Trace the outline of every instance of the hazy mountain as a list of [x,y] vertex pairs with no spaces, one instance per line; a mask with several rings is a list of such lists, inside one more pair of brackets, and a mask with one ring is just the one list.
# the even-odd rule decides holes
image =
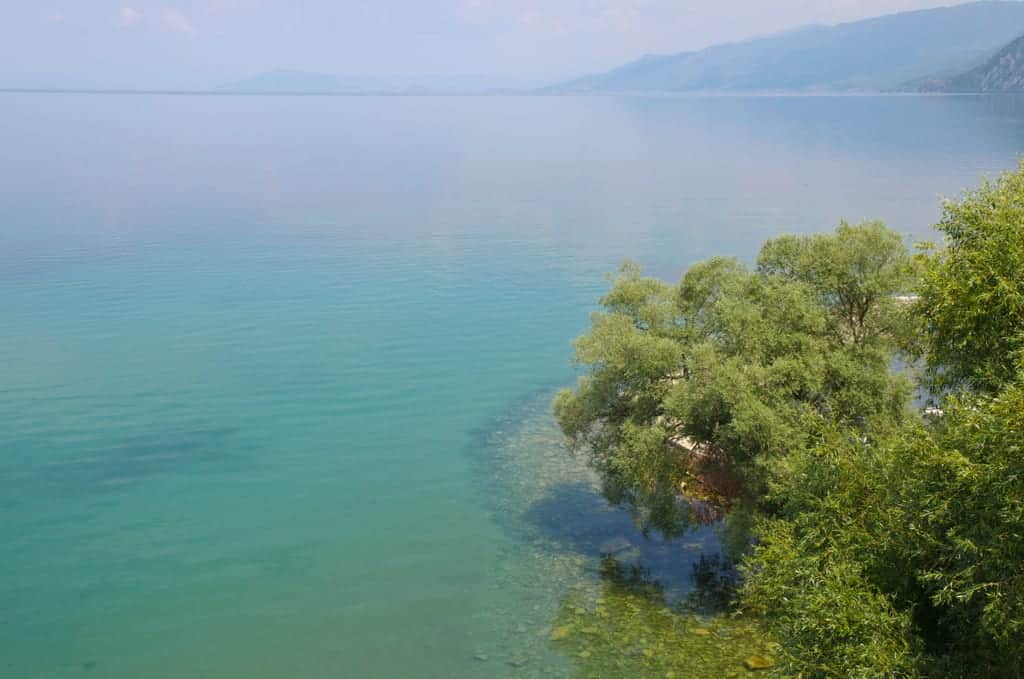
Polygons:
[[299,71],[281,70],[263,73],[221,86],[218,91],[244,93],[339,94],[349,94],[486,93],[535,88],[541,84],[535,81],[485,76],[411,76],[373,77],[345,76]]
[[1024,36],[1020,36],[1002,49],[982,65],[961,74],[945,80],[936,80],[925,84],[920,88],[927,91],[940,91],[958,93],[1024,92]]
[[947,77],[980,64],[1015,37],[1024,33],[1024,1],[985,1],[950,7],[901,13],[833,26],[813,26],[748,41],[711,47],[700,51],[660,56],[649,56],[608,72],[577,79],[546,90],[553,92],[707,91],[825,91],[892,90],[918,79]]

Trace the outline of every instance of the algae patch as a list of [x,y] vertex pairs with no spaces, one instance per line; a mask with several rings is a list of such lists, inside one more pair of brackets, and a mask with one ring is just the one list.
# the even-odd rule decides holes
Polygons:
[[550,638],[552,645],[574,661],[576,677],[620,677],[702,679],[754,676],[767,677],[780,676],[770,656],[775,647],[755,620],[726,613],[707,616],[681,605],[674,608],[667,605],[657,586],[643,583],[606,580],[598,585],[581,584],[573,588],[562,602]]

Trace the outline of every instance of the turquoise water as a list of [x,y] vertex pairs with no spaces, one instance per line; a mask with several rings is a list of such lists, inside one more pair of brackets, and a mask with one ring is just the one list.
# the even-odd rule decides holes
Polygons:
[[1016,98],[397,98],[3,95],[0,102],[0,540],[0,674],[13,677],[464,677],[568,675],[575,668],[547,642],[559,604],[572,583],[594,577],[600,551],[625,544],[673,590],[685,591],[692,564],[715,544],[706,528],[672,544],[643,541],[626,515],[604,505],[586,468],[561,452],[547,406],[554,389],[573,380],[569,340],[583,330],[606,273],[627,255],[670,279],[695,260],[720,252],[750,258],[763,238],[780,232],[828,230],[839,219],[881,218],[913,238],[928,234],[939,199],[1013,164],[1024,145],[1024,108]]

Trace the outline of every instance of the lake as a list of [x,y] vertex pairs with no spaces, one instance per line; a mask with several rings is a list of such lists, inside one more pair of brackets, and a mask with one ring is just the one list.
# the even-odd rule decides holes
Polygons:
[[626,549],[665,584],[669,596],[685,595],[699,557],[716,549],[714,532],[704,528],[672,543],[643,539],[627,515],[605,504],[584,464],[564,453],[548,407],[554,391],[574,381],[570,341],[584,330],[609,273],[626,257],[673,281],[696,260],[723,253],[750,260],[767,236],[832,229],[839,220],[882,219],[912,240],[929,237],[941,199],[1015,164],[1024,144],[1024,100],[1013,97],[312,97],[2,94],[0,100],[0,585],[0,672],[8,677],[438,677],[569,676],[575,665],[548,641],[559,606],[572,588],[596,581],[600,553]]

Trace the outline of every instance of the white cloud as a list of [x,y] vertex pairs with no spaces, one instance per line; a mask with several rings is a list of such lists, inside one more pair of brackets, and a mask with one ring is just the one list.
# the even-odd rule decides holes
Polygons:
[[66,18],[63,12],[59,10],[54,10],[47,15],[45,19],[47,23],[54,24],[59,24],[64,22]]
[[123,28],[129,28],[138,24],[141,20],[143,16],[141,11],[132,7],[122,7],[118,10],[116,19],[119,26]]
[[179,10],[172,8],[163,8],[160,12],[160,23],[163,28],[172,32],[188,35],[195,34],[195,28],[187,17]]

